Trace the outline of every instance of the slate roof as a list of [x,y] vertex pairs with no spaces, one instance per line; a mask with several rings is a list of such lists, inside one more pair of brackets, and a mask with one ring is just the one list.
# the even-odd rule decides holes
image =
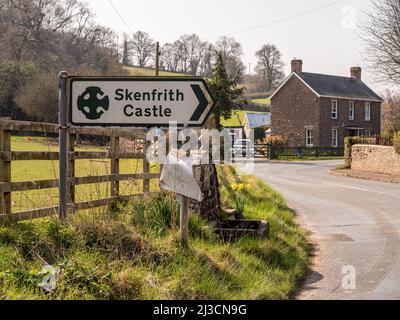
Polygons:
[[340,97],[353,99],[374,100],[382,101],[382,99],[363,82],[359,80],[355,79],[351,77],[345,77],[328,75],[304,72],[298,75],[305,82],[315,91],[321,96],[336,97]]
[[271,117],[270,113],[257,114],[253,113],[246,113],[247,122],[248,122],[251,129],[252,129],[263,126],[270,125],[271,125]]

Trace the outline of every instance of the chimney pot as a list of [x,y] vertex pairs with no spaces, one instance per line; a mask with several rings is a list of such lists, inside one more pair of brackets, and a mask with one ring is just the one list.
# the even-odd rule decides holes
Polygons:
[[296,59],[295,57],[291,62],[291,71],[297,73],[297,74],[301,74],[302,72],[303,61],[300,59]]
[[353,78],[361,81],[362,72],[362,68],[360,67],[353,67],[350,69],[351,77]]

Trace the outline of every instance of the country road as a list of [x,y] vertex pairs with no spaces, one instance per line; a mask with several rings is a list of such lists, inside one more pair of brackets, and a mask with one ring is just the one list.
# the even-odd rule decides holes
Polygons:
[[[400,191],[400,184],[394,184],[349,178],[330,175],[327,171],[341,162],[335,161],[300,162],[274,162],[262,161],[255,164],[254,174],[264,180],[285,196],[290,206],[297,211],[299,224],[311,232],[311,239],[315,244],[316,254],[310,275],[297,299],[400,299]],[[355,289],[352,288],[352,273],[355,269]],[[343,289],[342,282],[350,286]]]

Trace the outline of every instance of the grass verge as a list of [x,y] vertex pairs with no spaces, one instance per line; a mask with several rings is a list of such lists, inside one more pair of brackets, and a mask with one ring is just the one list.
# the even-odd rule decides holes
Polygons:
[[[60,224],[55,218],[19,223],[0,228],[0,299],[228,299],[287,299],[295,292],[300,281],[306,275],[309,249],[303,231],[295,224],[293,213],[287,206],[283,197],[261,181],[253,177],[237,177],[232,167],[219,167],[219,174],[222,200],[225,206],[232,206],[233,198],[231,183],[239,179],[254,186],[246,196],[245,217],[253,219],[267,219],[271,225],[271,238],[267,240],[245,238],[235,243],[225,243],[216,238],[211,227],[197,215],[192,215],[190,221],[190,249],[182,249],[178,243],[178,205],[172,194],[152,195],[144,199],[119,204],[110,209],[79,213],[72,217],[68,224]],[[49,271],[43,269],[44,264],[54,266],[57,280],[54,290],[46,291],[40,284]]]

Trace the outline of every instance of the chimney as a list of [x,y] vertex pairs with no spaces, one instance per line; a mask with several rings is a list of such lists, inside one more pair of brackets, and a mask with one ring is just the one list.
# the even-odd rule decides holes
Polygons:
[[353,67],[350,69],[351,77],[353,78],[361,81],[361,77],[362,71],[361,67]]
[[301,74],[302,72],[303,61],[300,59],[296,59],[295,57],[291,62],[291,71],[297,73],[297,74]]

